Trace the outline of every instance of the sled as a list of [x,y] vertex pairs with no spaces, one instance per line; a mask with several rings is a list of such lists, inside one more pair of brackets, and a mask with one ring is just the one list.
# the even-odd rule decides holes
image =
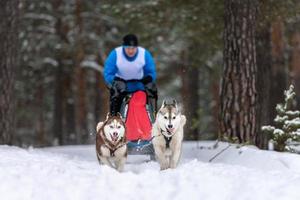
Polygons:
[[151,140],[151,134],[152,124],[154,123],[155,119],[156,102],[154,103],[147,99],[147,94],[143,91],[138,91],[127,95],[124,99],[120,111],[122,116],[125,121],[127,132],[126,136],[128,143],[127,142],[128,152],[129,155],[150,155],[150,159],[154,161],[154,149]]

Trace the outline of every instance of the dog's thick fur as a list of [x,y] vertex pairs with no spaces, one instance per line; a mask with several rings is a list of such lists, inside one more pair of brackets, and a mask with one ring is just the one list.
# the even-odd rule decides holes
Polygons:
[[152,135],[153,139],[152,141],[154,148],[156,156],[160,165],[160,169],[163,170],[169,168],[176,168],[178,162],[181,155],[182,142],[184,134],[183,128],[186,122],[186,117],[180,113],[178,108],[177,103],[174,99],[170,104],[165,101],[163,103],[157,114],[155,123],[153,124],[152,131]]
[[121,115],[113,116],[108,115],[107,119],[103,122],[99,122],[97,126],[96,145],[96,151],[98,160],[100,164],[104,164],[116,169],[119,171],[123,171],[127,156],[126,133],[126,129],[125,124],[122,120]]

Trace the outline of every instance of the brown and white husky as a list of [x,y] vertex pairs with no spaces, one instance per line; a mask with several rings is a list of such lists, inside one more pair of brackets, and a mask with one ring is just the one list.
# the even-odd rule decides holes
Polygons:
[[107,119],[103,122],[99,122],[97,126],[96,145],[96,151],[98,160],[100,164],[104,164],[116,169],[119,171],[123,171],[127,156],[126,133],[126,129],[125,124],[122,119],[120,113],[116,116],[112,116],[108,113]]

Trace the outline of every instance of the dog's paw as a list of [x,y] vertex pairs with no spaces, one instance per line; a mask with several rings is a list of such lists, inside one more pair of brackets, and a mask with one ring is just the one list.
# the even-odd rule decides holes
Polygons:
[[120,172],[123,172],[124,170],[124,165],[120,165],[116,167],[116,170]]
[[169,168],[169,166],[168,162],[164,161],[165,162],[161,162],[160,165],[160,170],[165,170]]
[[177,166],[177,162],[173,161],[170,162],[170,167],[171,169],[175,169]]
[[103,124],[103,122],[100,122],[98,123],[96,128],[97,132],[99,131]]
[[115,161],[116,170],[120,172],[121,172],[125,169],[124,168],[126,161],[127,157],[125,156],[120,157],[118,160]]

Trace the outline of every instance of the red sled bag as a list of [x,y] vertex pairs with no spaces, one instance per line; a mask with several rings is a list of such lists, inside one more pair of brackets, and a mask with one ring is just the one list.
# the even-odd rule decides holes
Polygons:
[[133,93],[131,98],[129,102],[127,117],[126,122],[127,134],[126,136],[128,141],[143,140],[150,140],[151,138],[151,133],[152,125],[149,118],[146,108],[147,97],[145,92],[143,91],[138,91],[134,93]]

